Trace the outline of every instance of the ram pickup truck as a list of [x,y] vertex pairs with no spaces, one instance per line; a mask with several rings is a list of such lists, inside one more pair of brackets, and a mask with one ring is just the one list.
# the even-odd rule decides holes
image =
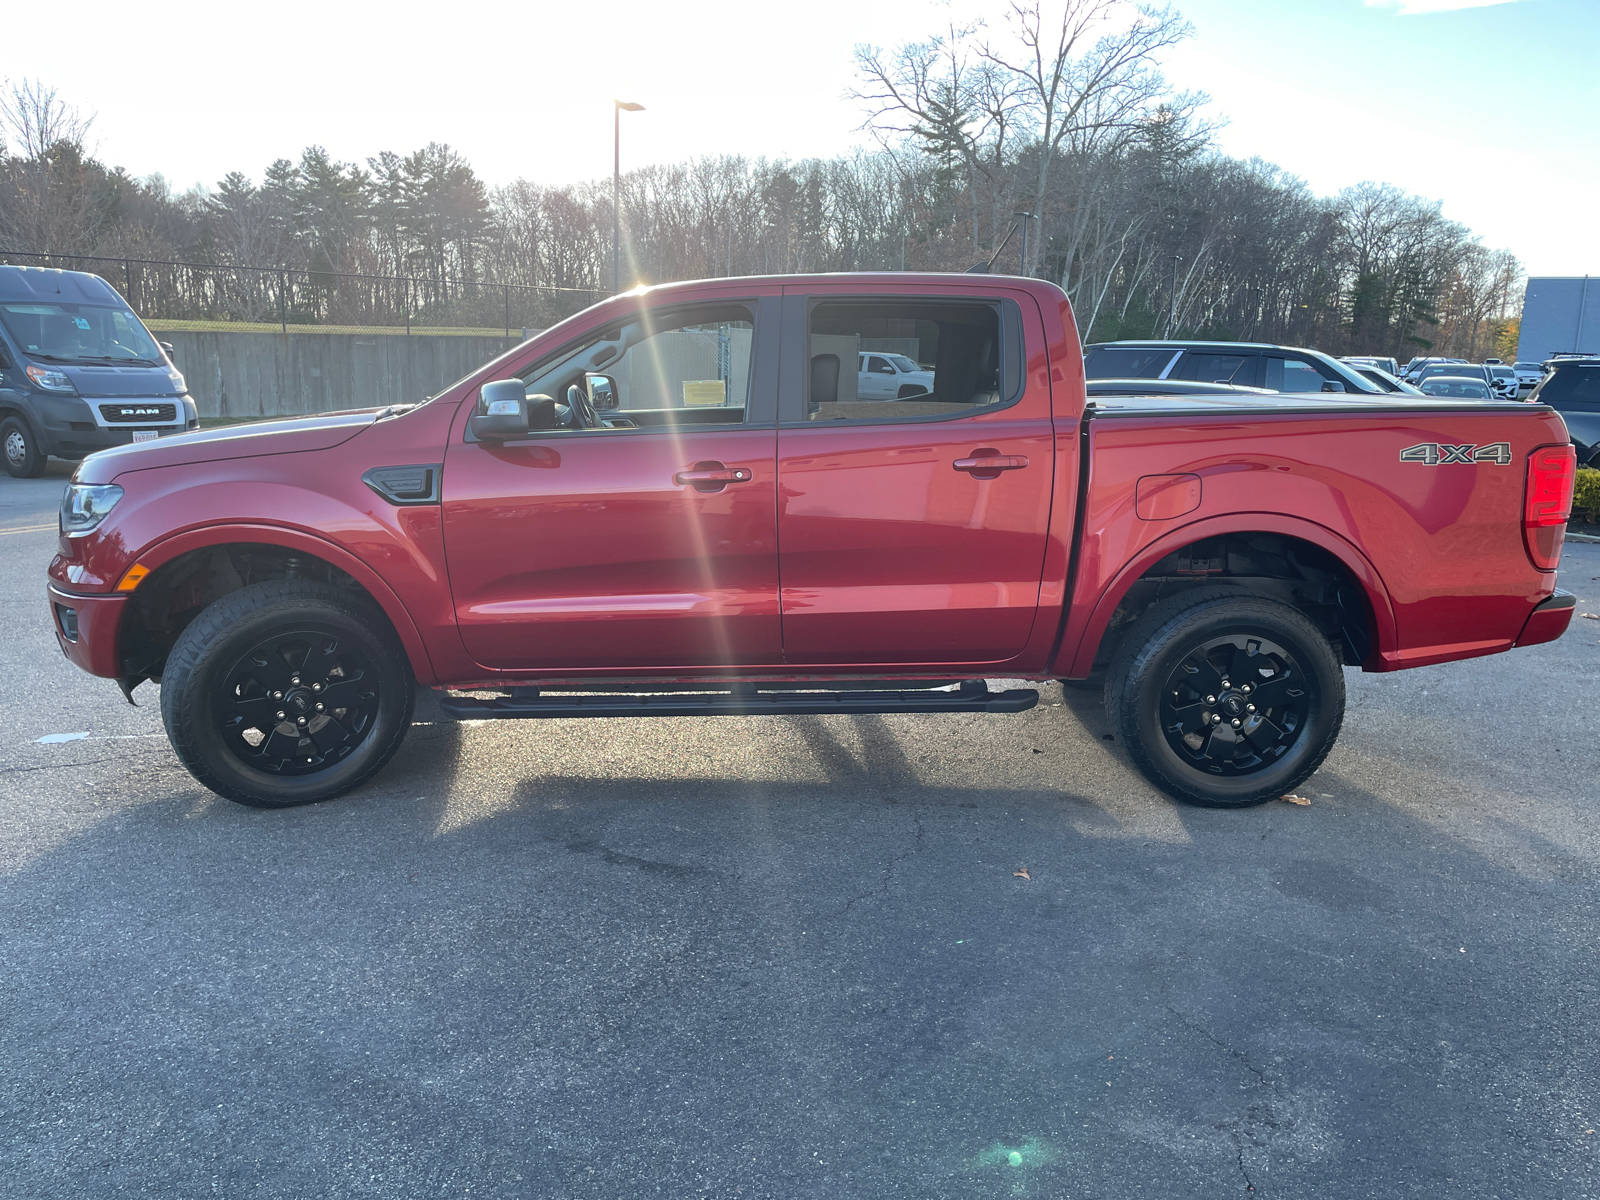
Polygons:
[[[1321,764],[1341,728],[1345,667],[1384,672],[1502,652],[1560,637],[1572,616],[1572,597],[1554,587],[1575,465],[1562,419],[1540,404],[1312,395],[1086,396],[1081,347],[1065,294],[1043,281],[975,275],[864,274],[721,279],[636,290],[607,300],[546,331],[425,402],[192,433],[98,452],[81,463],[64,494],[59,552],[49,567],[49,614],[66,657],[127,693],[154,679],[174,751],[205,786],[242,803],[274,807],[324,799],[358,786],[385,765],[408,730],[417,686],[442,689],[441,708],[458,720],[837,713],[1012,713],[1036,703],[1036,688],[988,689],[987,678],[1100,684],[1115,735],[1153,783],[1187,802],[1238,807],[1287,793]],[[848,386],[863,341],[911,343],[934,372],[931,393],[904,399],[863,398]]]

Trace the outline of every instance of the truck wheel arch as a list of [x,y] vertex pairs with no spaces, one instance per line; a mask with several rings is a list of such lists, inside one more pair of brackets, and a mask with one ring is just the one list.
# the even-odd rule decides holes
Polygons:
[[[346,583],[363,593],[386,614],[403,646],[419,684],[433,682],[434,670],[421,634],[398,595],[376,572],[349,552],[325,540],[294,529],[266,525],[232,524],[207,527],[172,536],[142,551],[136,561],[150,571],[133,594],[123,616],[119,639],[119,660],[126,664],[139,648],[139,621],[150,614],[139,598],[159,594],[162,585],[174,582],[173,571],[182,571],[186,562],[199,562],[204,551],[279,551],[285,559],[300,559],[310,578],[326,571],[329,578],[345,577]],[[168,650],[180,629],[160,639]],[[207,603],[237,588],[229,586],[208,599]],[[149,677],[148,671],[133,680]]]
[[[1273,534],[1314,548],[1332,557],[1355,580],[1365,600],[1374,645],[1362,665],[1381,662],[1383,654],[1397,648],[1398,636],[1392,605],[1380,574],[1363,552],[1341,534],[1317,523],[1279,514],[1243,513],[1208,518],[1174,530],[1143,548],[1121,568],[1100,595],[1074,643],[1064,640],[1057,657],[1058,674],[1074,677],[1088,676],[1110,646],[1104,644],[1109,627],[1132,589],[1161,561],[1176,552],[1211,539]],[[1216,576],[1196,576],[1196,585],[1219,581]]]

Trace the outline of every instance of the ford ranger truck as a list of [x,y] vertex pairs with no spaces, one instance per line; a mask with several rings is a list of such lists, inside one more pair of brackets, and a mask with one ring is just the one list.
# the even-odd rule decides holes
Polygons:
[[[390,759],[409,727],[417,686],[443,689],[442,710],[459,720],[847,713],[1013,713],[1036,704],[1036,688],[988,689],[993,678],[1101,685],[1115,736],[1152,783],[1186,802],[1239,807],[1288,793],[1319,767],[1341,729],[1345,667],[1378,673],[1498,653],[1560,637],[1574,599],[1554,586],[1574,477],[1574,452],[1560,417],[1540,404],[1312,395],[1086,398],[1080,344],[1065,294],[1045,281],[974,275],[854,274],[723,279],[642,289],[609,299],[551,328],[425,402],[197,432],[98,452],[79,465],[62,499],[60,550],[49,567],[49,614],[66,657],[131,693],[152,679],[173,750],[202,784],[239,803],[274,807],[327,799],[363,784]],[[862,397],[855,387],[861,346],[891,342],[932,370],[932,390],[914,398]]]

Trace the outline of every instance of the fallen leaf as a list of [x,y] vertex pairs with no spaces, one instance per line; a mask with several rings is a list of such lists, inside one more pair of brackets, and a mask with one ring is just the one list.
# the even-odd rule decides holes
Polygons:
[[1299,806],[1310,806],[1312,800],[1295,794],[1287,794],[1280,797],[1280,800]]
[[1026,867],[1025,867],[1013,872],[1013,876],[1022,878],[1031,881],[1031,875]]

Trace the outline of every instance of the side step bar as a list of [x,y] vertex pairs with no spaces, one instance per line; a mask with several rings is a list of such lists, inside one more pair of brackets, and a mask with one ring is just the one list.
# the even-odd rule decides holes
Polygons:
[[514,696],[492,699],[448,697],[439,702],[442,712],[458,720],[608,717],[921,713],[983,712],[1016,713],[1035,707],[1040,695],[1036,690],[1023,688],[991,693],[983,680],[971,680],[954,691],[859,691],[831,692],[758,691],[754,688],[705,693],[539,695],[535,688],[519,689]]

